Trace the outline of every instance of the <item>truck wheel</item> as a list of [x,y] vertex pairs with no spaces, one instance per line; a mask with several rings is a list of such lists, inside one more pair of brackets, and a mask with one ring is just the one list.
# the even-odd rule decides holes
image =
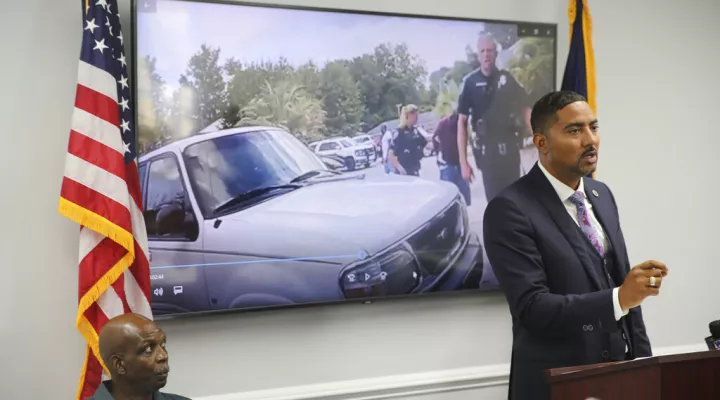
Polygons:
[[355,161],[353,157],[347,157],[345,160],[346,166],[348,171],[352,171],[355,170]]

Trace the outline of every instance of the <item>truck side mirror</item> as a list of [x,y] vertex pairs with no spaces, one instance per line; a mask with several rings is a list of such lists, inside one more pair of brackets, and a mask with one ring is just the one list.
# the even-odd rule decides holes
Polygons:
[[182,234],[183,230],[184,220],[185,215],[184,208],[179,202],[171,202],[160,207],[156,215],[156,231],[159,236],[174,235]]
[[179,236],[195,241],[199,235],[199,229],[198,222],[193,212],[188,210],[183,201],[176,200],[161,207],[158,211],[156,217],[156,227],[158,236]]

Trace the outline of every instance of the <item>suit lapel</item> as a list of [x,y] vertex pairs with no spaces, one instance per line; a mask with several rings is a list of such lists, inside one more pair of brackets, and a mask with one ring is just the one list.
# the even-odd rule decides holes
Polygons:
[[[611,199],[607,196],[601,196],[599,191],[596,190],[593,180],[584,178],[584,184],[586,195],[592,205],[594,214],[602,226],[604,233],[614,250],[613,252],[616,266],[621,275],[621,279],[625,278],[626,273],[622,267],[622,263],[619,256],[623,243],[620,243],[617,234],[619,222],[615,216],[614,208]],[[599,194],[596,197],[595,193]]]
[[599,289],[603,288],[600,278],[596,269],[588,252],[588,246],[584,243],[587,239],[583,237],[581,232],[572,218],[568,213],[565,207],[554,188],[536,164],[527,175],[534,184],[537,198],[547,210],[549,214],[561,232],[575,252],[581,264],[582,264],[594,285]]

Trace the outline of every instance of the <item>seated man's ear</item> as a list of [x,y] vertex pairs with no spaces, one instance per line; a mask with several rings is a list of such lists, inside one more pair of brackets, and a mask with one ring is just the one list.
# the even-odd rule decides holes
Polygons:
[[112,355],[110,361],[110,365],[106,366],[112,371],[113,371],[119,375],[124,375],[126,372],[124,359],[119,355]]

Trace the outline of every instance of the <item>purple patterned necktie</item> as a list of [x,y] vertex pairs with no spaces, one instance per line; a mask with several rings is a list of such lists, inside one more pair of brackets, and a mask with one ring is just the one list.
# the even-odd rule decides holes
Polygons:
[[577,207],[577,216],[579,225],[581,229],[590,241],[601,257],[604,257],[604,248],[601,242],[599,234],[592,225],[589,217],[587,208],[584,201],[584,194],[580,191],[576,191],[568,200]]

